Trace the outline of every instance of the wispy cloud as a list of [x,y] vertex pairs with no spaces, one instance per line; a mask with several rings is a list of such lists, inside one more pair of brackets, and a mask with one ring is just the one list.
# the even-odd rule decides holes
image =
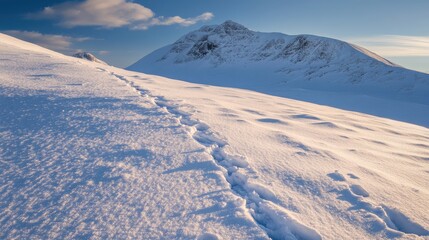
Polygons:
[[413,36],[391,35],[383,35],[379,36],[374,36],[370,37],[356,38],[348,39],[348,41],[364,47],[378,54],[386,57],[423,56],[429,56],[429,36]]
[[92,39],[85,37],[78,38],[67,36],[61,35],[47,34],[43,34],[38,32],[32,31],[8,30],[7,31],[3,31],[4,33],[15,37],[41,46],[53,50],[63,52],[71,52],[74,50],[71,47],[73,43],[86,41]]
[[41,12],[29,14],[29,18],[44,19],[59,19],[59,25],[66,27],[89,26],[95,26],[107,28],[114,28],[127,26],[133,29],[146,29],[151,26],[162,25],[167,25],[178,24],[184,26],[192,25],[200,21],[206,21],[213,17],[213,13],[205,13],[193,18],[183,18],[179,16],[171,17],[155,17],[155,13],[151,9],[147,8],[142,5],[126,0],[87,0],[79,2],[70,1],[44,8]]
[[149,21],[144,22],[136,25],[131,28],[136,30],[141,29],[145,30],[152,26],[165,26],[169,25],[178,24],[182,26],[188,26],[196,24],[198,22],[202,21],[206,21],[211,19],[215,16],[211,13],[207,12],[196,17],[190,18],[183,18],[179,16],[169,17],[168,18],[162,17],[153,18]]

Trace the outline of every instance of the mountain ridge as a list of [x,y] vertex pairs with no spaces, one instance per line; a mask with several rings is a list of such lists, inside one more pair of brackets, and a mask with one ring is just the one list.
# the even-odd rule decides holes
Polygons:
[[[194,32],[205,32],[209,33],[212,32],[221,35],[222,37],[226,35],[232,36],[236,36],[238,39],[247,37],[258,37],[258,34],[267,34],[279,37],[271,40],[264,46],[263,51],[273,47],[283,47],[280,43],[284,43],[285,37],[287,37],[292,40],[287,45],[287,46],[284,50],[290,51],[288,52],[280,52],[278,56],[273,56],[273,60],[280,58],[282,54],[287,55],[291,50],[299,50],[305,48],[309,43],[309,39],[319,38],[324,41],[336,41],[339,43],[348,45],[354,48],[358,51],[375,59],[388,65],[395,66],[399,66],[386,59],[368,50],[353,44],[348,43],[343,41],[331,38],[318,36],[309,34],[289,35],[277,32],[268,32],[268,33],[253,31],[238,23],[228,20],[219,25],[208,25],[201,27],[199,30],[191,32],[178,40],[173,44],[180,44],[188,39],[193,40]],[[218,46],[214,43],[210,42],[197,42],[200,44],[194,46],[208,47],[213,49],[202,48],[198,49],[192,48],[188,55],[193,55],[198,56],[194,50],[212,50]],[[210,35],[204,35],[200,40],[207,41],[209,36]],[[259,60],[254,58],[250,60]],[[327,53],[321,52],[322,55]],[[267,55],[260,57],[268,57]],[[172,50],[177,50],[176,48]]]
[[252,31],[240,24],[231,21],[227,21],[219,25],[204,26],[183,36],[173,43],[157,50],[144,57],[126,69],[177,78],[192,82],[217,85],[229,87],[238,87],[273,94],[266,86],[275,86],[276,92],[281,88],[295,88],[339,92],[349,92],[391,99],[398,99],[428,104],[429,99],[426,95],[429,90],[429,75],[403,68],[376,54],[359,46],[335,39],[306,34],[300,35],[288,35],[280,33],[267,33]]

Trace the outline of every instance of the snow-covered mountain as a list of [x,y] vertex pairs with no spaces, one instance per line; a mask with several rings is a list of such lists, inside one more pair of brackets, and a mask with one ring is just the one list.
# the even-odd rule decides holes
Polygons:
[[429,104],[429,75],[403,68],[361,47],[343,41],[311,35],[287,35],[279,33],[264,33],[252,31],[237,23],[231,21],[227,21],[222,24],[211,26],[205,26],[182,37],[174,43],[157,50],[127,68],[131,70],[171,77],[193,82],[232,87],[239,87],[276,95],[284,96],[284,91],[291,88],[318,90],[333,92],[347,92],[385,98],[403,100]]
[[346,239],[429,239],[429,210],[427,206],[429,195],[429,129],[411,124],[241,89],[209,86],[130,71],[66,56],[0,33],[0,239],[289,239],[293,240]]
[[99,59],[92,54],[88,52],[79,52],[77,53],[76,53],[72,56],[74,57],[87,60],[92,62],[101,63],[106,65],[108,64],[103,61]]

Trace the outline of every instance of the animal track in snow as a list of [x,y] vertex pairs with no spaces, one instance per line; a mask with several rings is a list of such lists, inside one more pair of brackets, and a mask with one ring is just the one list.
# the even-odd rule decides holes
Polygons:
[[[371,229],[386,230],[387,237],[392,238],[400,236],[404,234],[414,234],[420,236],[429,236],[429,231],[419,224],[415,222],[397,209],[389,207],[383,204],[377,205],[368,199],[370,195],[362,186],[355,184],[347,184],[340,190],[335,190],[338,195],[338,199],[349,202],[352,206],[347,210],[359,212],[363,211],[367,212],[365,218],[375,219],[375,221],[371,223]],[[335,181],[347,182],[343,175],[336,170],[336,171],[327,175]],[[348,176],[355,179],[360,179],[353,174],[349,173]]]
[[335,172],[331,173],[328,174],[329,177],[335,181],[346,181],[345,177],[340,173],[339,174],[338,170],[335,170]]
[[[223,148],[229,144],[226,140],[220,138],[212,131],[208,125],[197,120],[192,119],[190,113],[180,110],[182,106],[169,101],[162,97],[151,95],[149,91],[141,88],[125,77],[112,72],[111,74],[131,87],[142,96],[150,99],[157,106],[164,109],[175,117],[181,125],[190,129],[190,133],[194,140],[204,146],[212,156],[215,163],[223,172],[226,180],[230,185],[232,191],[244,200],[246,208],[250,213],[253,218],[270,237],[274,239],[300,239],[317,240],[322,239],[319,233],[315,230],[301,223],[292,216],[288,210],[276,204],[277,198],[275,194],[265,186],[248,181],[252,178],[257,178],[256,173],[249,164],[245,156],[229,154]],[[227,114],[235,114],[230,109],[218,109]]]
[[364,197],[369,197],[369,193],[362,187],[359,185],[353,184],[355,185],[350,185],[350,189],[354,194]]
[[359,177],[352,173],[349,173],[347,174],[350,178],[355,179],[361,179]]

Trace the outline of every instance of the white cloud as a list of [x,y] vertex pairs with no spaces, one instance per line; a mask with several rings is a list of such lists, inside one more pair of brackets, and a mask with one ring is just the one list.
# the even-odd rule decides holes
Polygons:
[[206,21],[212,19],[214,15],[210,12],[206,12],[196,17],[190,18],[183,18],[179,16],[169,17],[166,18],[161,16],[162,17],[152,18],[150,21],[144,22],[132,27],[132,29],[143,29],[143,30],[147,29],[152,26],[165,26],[169,25],[178,24],[182,26],[188,26],[196,24],[198,22],[202,21]]
[[39,45],[52,50],[64,52],[71,51],[70,47],[71,47],[73,43],[86,41],[92,38],[76,38],[62,35],[44,34],[38,32],[30,31],[9,30],[7,31],[3,31],[4,33],[26,41]]
[[86,26],[120,27],[121,26],[127,25],[135,21],[143,21],[151,18],[155,15],[151,10],[141,5],[123,0],[87,0],[83,2],[67,2],[49,7],[45,7],[43,11],[37,15],[42,18],[60,18],[60,24],[67,27]]
[[421,56],[429,56],[429,36],[412,36],[390,35],[383,35],[379,36],[349,39],[348,41],[357,44],[366,48],[380,55],[388,57]]
[[96,26],[108,28],[113,28],[117,27],[128,26],[133,29],[146,29],[151,26],[160,25],[167,25],[178,24],[184,26],[192,25],[200,21],[206,21],[213,17],[213,13],[205,13],[199,16],[192,18],[183,18],[179,16],[171,17],[156,17],[152,10],[141,5],[127,0],[86,0],[82,2],[65,2],[54,6],[46,7],[41,12],[28,15],[32,18],[45,19],[59,19],[59,25],[66,27],[89,26]]

